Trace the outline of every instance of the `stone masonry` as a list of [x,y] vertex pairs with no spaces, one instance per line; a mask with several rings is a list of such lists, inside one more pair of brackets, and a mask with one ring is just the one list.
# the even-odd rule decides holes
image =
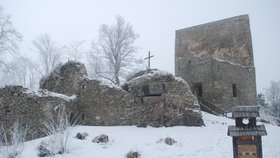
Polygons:
[[207,100],[228,113],[233,106],[242,105],[256,105],[256,86],[255,71],[251,35],[248,14],[213,22],[176,31],[175,52],[175,74],[186,80],[190,85],[193,93]]
[[28,140],[44,136],[44,134],[41,129],[43,128],[42,123],[51,119],[55,119],[56,114],[58,109],[61,108],[67,109],[67,112],[70,113],[73,111],[77,111],[75,104],[73,102],[76,96],[70,97],[60,94],[49,92],[47,91],[31,92],[21,86],[7,86],[0,89],[0,123],[3,123],[4,128],[8,130],[12,126],[14,122],[19,121],[20,126],[26,127],[28,132],[27,137]]
[[32,92],[21,86],[7,86],[0,89],[0,123],[3,123],[5,129],[11,128],[12,124],[18,119],[21,125],[27,127],[28,131],[27,140],[44,136],[42,132],[42,123],[47,120],[54,119],[57,115],[57,109],[65,109],[70,117],[77,115],[79,124],[84,125],[98,125],[102,126],[123,125],[149,125],[154,127],[183,125],[184,126],[199,126],[204,125],[197,99],[191,92],[189,86],[185,81],[170,74],[155,70],[142,71],[141,74],[132,78],[122,86],[118,87],[102,83],[101,81],[90,79],[87,75],[84,64],[73,62],[69,62],[58,67],[48,76],[40,80],[41,90],[37,92]]
[[67,95],[72,95],[80,89],[79,84],[80,80],[87,76],[87,74],[86,69],[84,64],[72,62],[68,62],[64,64],[59,66],[47,76],[43,77],[40,81],[40,87],[43,89],[47,89],[50,91]]
[[[80,63],[68,62],[55,70],[47,77],[41,81],[41,89],[46,89],[50,91],[64,93],[72,95],[77,95],[77,99],[76,103],[78,111],[80,124],[89,125],[137,125],[142,123],[156,127],[163,126],[188,125],[189,126],[194,125],[198,126],[203,124],[199,110],[200,108],[195,97],[190,91],[187,83],[182,80],[176,80],[174,76],[170,74],[165,74],[152,71],[132,79],[122,86],[123,88],[105,84],[98,80],[88,78],[84,65]],[[159,91],[154,95],[144,94],[143,87],[151,86],[155,86],[162,83],[166,86],[165,90]],[[135,95],[135,91],[139,92],[143,91],[142,95]],[[143,82],[137,81],[141,77],[145,79]],[[55,83],[60,83],[65,86],[56,86]],[[73,85],[77,85],[76,88],[67,88]],[[154,75],[158,77],[150,77]],[[149,88],[153,90],[157,88]]]
[[[78,101],[80,117],[80,123],[88,125],[135,125],[144,124],[157,127],[162,126],[174,126],[178,125],[193,126],[199,126],[203,125],[203,121],[201,117],[200,108],[196,98],[190,91],[186,82],[177,78],[170,74],[164,74],[159,71],[153,72],[140,76],[129,81],[124,85],[122,87],[124,88],[117,87],[113,87],[103,84],[99,81],[95,80],[85,79],[81,82],[81,89],[78,93]],[[160,88],[156,90],[159,86],[163,86],[166,88]],[[155,94],[148,92],[158,92]]]

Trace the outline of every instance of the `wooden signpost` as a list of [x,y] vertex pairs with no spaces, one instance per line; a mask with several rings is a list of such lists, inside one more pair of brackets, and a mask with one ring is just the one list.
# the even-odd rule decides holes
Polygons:
[[232,137],[233,137],[233,158],[262,158],[262,145],[261,136],[266,135],[267,135],[266,129],[265,129],[264,125],[256,125],[256,117],[259,117],[259,114],[258,107],[252,106],[236,106],[238,107],[234,107],[232,113],[232,117],[236,119],[235,120],[236,126],[229,126],[228,129],[228,135]]

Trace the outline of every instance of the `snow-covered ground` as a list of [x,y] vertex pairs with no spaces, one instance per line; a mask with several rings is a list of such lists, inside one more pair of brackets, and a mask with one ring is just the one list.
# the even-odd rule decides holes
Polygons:
[[[138,128],[134,126],[100,127],[102,126],[78,126],[73,129],[73,138],[68,153],[56,156],[56,157],[77,158],[124,158],[127,153],[132,150],[139,151],[141,154],[141,158],[232,158],[232,138],[227,135],[227,131],[228,125],[234,125],[234,121],[227,118],[215,116],[207,113],[203,113],[203,118],[205,122],[206,126],[202,127],[184,127],[154,128],[150,127],[144,128]],[[273,125],[265,124],[268,134],[267,136],[263,136],[263,158],[280,158],[280,127]],[[48,137],[26,142],[22,156],[24,158],[32,158],[37,157],[38,152],[37,150],[38,144]],[[105,144],[92,143],[93,138],[104,133],[109,136],[109,143]],[[167,145],[163,143],[159,143],[159,140],[167,137],[171,137],[178,142],[173,145]],[[85,132],[90,135],[84,140],[75,139],[74,137],[77,132]]]

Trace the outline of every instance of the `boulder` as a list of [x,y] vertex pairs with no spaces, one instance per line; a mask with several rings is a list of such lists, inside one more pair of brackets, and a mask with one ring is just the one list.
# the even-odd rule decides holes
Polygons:
[[101,134],[103,135],[97,136],[92,140],[92,142],[97,143],[105,143],[109,142],[109,137],[107,135]]

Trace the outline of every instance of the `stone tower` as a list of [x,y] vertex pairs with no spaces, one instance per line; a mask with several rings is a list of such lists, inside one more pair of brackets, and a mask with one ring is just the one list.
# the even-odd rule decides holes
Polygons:
[[248,14],[239,16],[192,27],[179,30],[176,31],[175,50],[175,74],[186,80],[192,88],[193,93],[202,98],[212,103],[224,111],[229,112],[233,106],[242,105],[256,105],[256,88],[255,71],[251,35]]

